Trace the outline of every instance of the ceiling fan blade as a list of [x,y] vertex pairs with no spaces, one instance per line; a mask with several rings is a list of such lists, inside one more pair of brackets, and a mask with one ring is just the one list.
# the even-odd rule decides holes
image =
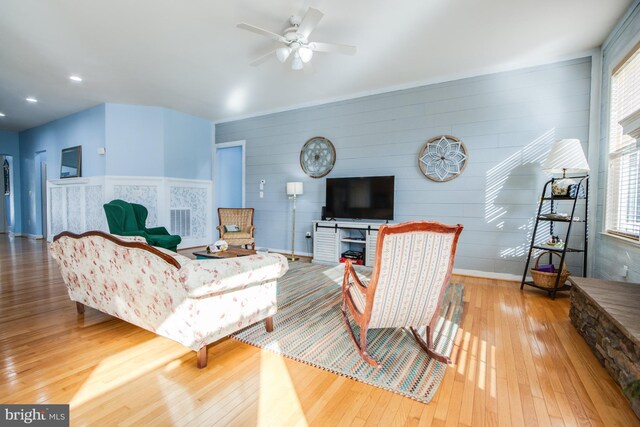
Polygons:
[[277,48],[278,47],[272,47],[268,50],[262,53],[255,59],[249,63],[252,66],[257,66],[268,60],[272,58],[275,58],[275,52]]
[[306,13],[301,22],[298,28],[297,34],[304,38],[308,38],[310,34],[315,28],[324,15],[321,11],[313,8],[309,8]]
[[314,51],[332,53],[337,53],[349,55],[355,55],[357,50],[355,46],[346,45],[342,44],[329,43],[317,42],[309,43],[309,47]]
[[264,29],[245,23],[241,23],[237,25],[238,28],[246,30],[263,36],[271,39],[285,43],[289,43],[284,37],[280,35]]

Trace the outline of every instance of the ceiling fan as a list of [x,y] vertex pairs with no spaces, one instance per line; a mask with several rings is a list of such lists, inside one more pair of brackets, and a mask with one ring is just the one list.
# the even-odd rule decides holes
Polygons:
[[263,36],[276,41],[270,49],[249,64],[256,66],[272,57],[274,53],[276,57],[280,62],[284,63],[291,57],[291,68],[294,70],[303,70],[304,64],[309,62],[315,52],[337,53],[351,55],[355,55],[357,47],[341,44],[318,42],[310,42],[308,38],[324,15],[320,10],[309,8],[303,18],[296,16],[291,16],[289,20],[290,26],[284,30],[282,35],[245,23],[238,24],[237,27]]

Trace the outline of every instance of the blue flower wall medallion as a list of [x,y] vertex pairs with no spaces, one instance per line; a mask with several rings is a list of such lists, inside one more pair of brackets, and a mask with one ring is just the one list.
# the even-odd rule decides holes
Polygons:
[[449,135],[442,135],[430,139],[425,143],[420,152],[418,158],[418,164],[421,171],[427,178],[437,182],[443,182],[451,180],[457,177],[464,171],[468,157],[466,147],[459,138]]
[[332,169],[335,163],[336,157],[336,152],[334,146],[327,138],[321,137],[314,137],[307,141],[303,147],[300,154],[300,164],[305,173],[312,178],[319,178],[328,174]]

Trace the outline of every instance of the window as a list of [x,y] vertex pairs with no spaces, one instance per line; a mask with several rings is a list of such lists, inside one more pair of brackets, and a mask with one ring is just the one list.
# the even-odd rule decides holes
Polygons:
[[623,134],[623,127],[618,123],[640,109],[640,46],[637,46],[631,53],[613,72],[611,82],[608,170],[606,214],[606,229],[608,233],[639,240],[640,232],[640,156],[639,143],[635,139]]

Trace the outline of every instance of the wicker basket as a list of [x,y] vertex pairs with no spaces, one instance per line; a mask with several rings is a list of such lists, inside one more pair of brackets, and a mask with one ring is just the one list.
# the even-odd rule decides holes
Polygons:
[[[534,267],[530,271],[534,282],[537,286],[550,289],[554,289],[556,286],[556,280],[558,275],[557,271],[552,273],[548,272],[537,271],[536,269],[542,256],[549,254],[557,256],[562,260],[562,257],[558,253],[547,251],[540,253],[536,259]],[[562,266],[562,270],[560,274],[560,279],[558,283],[558,287],[562,287],[565,283],[570,274],[570,273],[566,268],[566,262]]]

